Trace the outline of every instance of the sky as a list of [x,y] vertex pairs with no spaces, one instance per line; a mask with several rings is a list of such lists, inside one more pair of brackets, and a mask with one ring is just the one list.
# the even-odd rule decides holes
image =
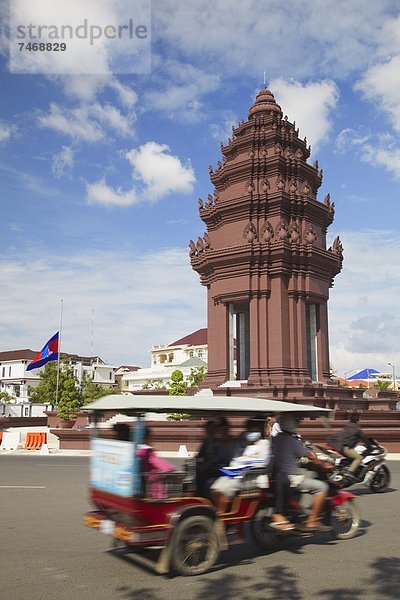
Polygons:
[[[16,52],[15,39],[8,40],[8,3],[2,0],[0,99],[0,351],[24,348],[39,350],[59,327],[61,298],[63,302],[62,350],[101,358],[111,364],[149,366],[151,346],[170,342],[206,325],[206,291],[189,265],[188,243],[206,230],[198,215],[197,197],[213,192],[207,167],[220,159],[220,144],[246,114],[265,78],[283,111],[312,145],[311,163],[317,158],[325,173],[318,199],[329,193],[336,206],[335,220],[328,231],[328,244],[339,234],[344,247],[343,271],[336,277],[329,301],[331,366],[339,375],[369,367],[391,372],[390,361],[400,371],[400,232],[399,193],[400,163],[400,9],[397,1],[368,2],[361,0],[241,0],[153,0],[146,54],[126,61],[127,46],[118,54],[112,42],[100,40],[93,50],[84,39],[56,58],[54,52]],[[55,4],[63,19],[124,23],[133,8],[133,0],[30,0],[11,0],[11,11],[19,9],[18,18],[42,20]],[[10,58],[10,46],[22,62],[17,68]]]

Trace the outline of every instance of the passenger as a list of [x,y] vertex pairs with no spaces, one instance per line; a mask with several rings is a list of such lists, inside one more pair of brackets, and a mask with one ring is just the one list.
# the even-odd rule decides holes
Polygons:
[[165,482],[160,474],[168,472],[173,472],[177,470],[175,466],[171,463],[158,456],[151,445],[151,439],[152,435],[150,427],[145,426],[143,444],[140,444],[136,454],[140,459],[142,472],[145,476],[145,481],[147,484],[145,492],[150,492],[150,497],[155,498],[164,498],[167,496],[167,492]]
[[237,443],[231,436],[229,432],[229,425],[226,417],[219,417],[206,425],[206,437],[198,452],[196,460],[196,474],[197,492],[199,496],[205,497],[211,499],[210,488],[212,484],[219,475],[219,469],[229,464],[233,457],[236,453]]
[[352,478],[355,472],[361,463],[363,458],[363,456],[354,449],[359,440],[364,443],[369,450],[372,451],[373,446],[358,424],[360,416],[356,413],[352,413],[349,417],[349,421],[338,435],[341,447],[340,450],[344,455],[352,460],[350,465],[347,470],[348,475]]
[[313,500],[310,513],[303,529],[307,531],[327,531],[331,529],[321,524],[319,517],[328,494],[329,488],[328,484],[318,479],[308,478],[302,474],[297,465],[297,460],[302,457],[306,457],[313,463],[328,469],[327,465],[318,459],[311,449],[306,447],[296,435],[298,426],[299,418],[292,414],[284,413],[280,419],[281,433],[274,437],[272,443],[272,475],[275,481],[275,511],[272,517],[271,526],[282,531],[289,531],[294,529],[294,525],[290,523],[286,517],[286,506],[291,494],[291,487],[296,487],[300,492],[313,494]]
[[[253,468],[266,466],[270,453],[270,441],[264,437],[265,426],[263,421],[258,419],[249,419],[246,426],[246,430],[242,437],[245,444],[241,449],[241,455],[232,460],[228,468],[222,469],[223,475],[217,478],[211,486],[211,490],[214,502],[216,504],[218,512],[226,512],[227,506],[231,500],[241,488],[242,484],[242,477],[245,472]],[[268,487],[266,476],[261,476],[258,482],[261,487]]]
[[279,423],[279,417],[273,416],[275,417],[270,417],[271,421],[270,420],[271,425],[270,432],[271,437],[274,437],[280,433],[281,433],[282,430]]
[[124,441],[129,441],[131,440],[130,429],[128,424],[124,423],[116,423],[113,425],[113,429],[116,434],[117,440]]

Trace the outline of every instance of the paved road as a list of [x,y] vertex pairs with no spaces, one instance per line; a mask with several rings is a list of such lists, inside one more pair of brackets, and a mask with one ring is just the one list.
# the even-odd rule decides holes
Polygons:
[[257,600],[295,600],[324,599],[331,600],[398,599],[400,594],[400,529],[399,510],[400,462],[390,463],[393,476],[392,491],[377,496],[362,488],[358,490],[363,519],[360,535],[351,541],[334,541],[327,535],[308,541],[291,540],[280,550],[268,555],[259,553],[249,544],[236,546],[222,555],[219,563],[212,573],[192,578],[156,576],[151,570],[149,558],[123,552],[109,552],[110,543],[106,537],[81,525],[81,516],[87,508],[86,492],[88,459],[80,457],[65,457],[1,456],[0,461],[0,598],[6,600],[199,600],[205,598],[220,600],[235,598]]

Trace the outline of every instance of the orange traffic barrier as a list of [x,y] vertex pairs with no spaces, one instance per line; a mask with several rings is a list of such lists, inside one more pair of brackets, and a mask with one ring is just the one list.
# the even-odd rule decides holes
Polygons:
[[24,449],[29,450],[40,450],[46,442],[47,434],[46,432],[28,432],[27,435],[25,444]]
[[3,436],[3,431],[0,431],[0,444],[1,444]]

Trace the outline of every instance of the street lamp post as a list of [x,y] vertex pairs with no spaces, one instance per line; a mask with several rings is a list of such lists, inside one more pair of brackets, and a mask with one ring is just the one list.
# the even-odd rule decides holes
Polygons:
[[344,373],[344,384],[346,387],[347,381],[347,376],[352,370],[352,369]]
[[395,372],[395,367],[392,363],[388,362],[388,365],[392,367],[392,372],[393,386],[393,390],[396,391],[396,387]]

